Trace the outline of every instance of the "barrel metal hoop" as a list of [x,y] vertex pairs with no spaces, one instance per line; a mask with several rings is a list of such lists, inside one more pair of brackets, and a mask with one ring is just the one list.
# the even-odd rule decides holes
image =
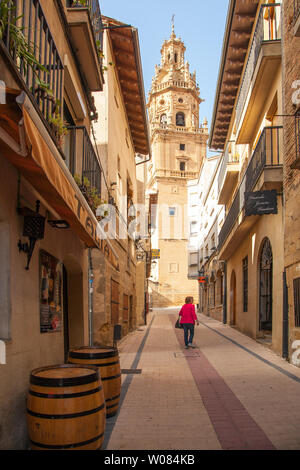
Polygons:
[[41,377],[33,375],[30,376],[30,384],[37,385],[45,387],[68,387],[79,385],[83,385],[99,381],[99,374],[96,372],[89,375],[80,377],[66,378],[49,378]]
[[109,398],[105,398],[106,403],[107,402],[115,400],[119,398],[120,398],[120,393],[119,395]]
[[31,410],[27,409],[28,414],[35,417],[46,419],[68,419],[81,417],[93,414],[98,412],[104,409],[105,408],[105,404],[104,402],[101,406],[94,409],[82,412],[64,415],[52,415],[37,413]]
[[88,359],[104,359],[118,356],[118,352],[116,351],[112,351],[104,353],[89,353],[79,352],[70,351],[69,356],[70,358],[83,359],[81,360]]
[[106,377],[101,377],[101,380],[104,381],[116,379],[122,376],[120,375],[122,374],[117,374],[117,375]]
[[103,433],[89,440],[78,443],[61,445],[51,445],[40,443],[30,440],[31,443],[36,446],[41,448],[48,449],[69,449],[73,448],[82,447],[89,444],[94,442],[100,439],[104,436],[104,433]]
[[87,391],[71,394],[48,394],[36,392],[32,390],[29,390],[29,394],[38,397],[42,398],[57,399],[63,399],[76,398],[91,395],[98,392],[102,390],[102,386]]

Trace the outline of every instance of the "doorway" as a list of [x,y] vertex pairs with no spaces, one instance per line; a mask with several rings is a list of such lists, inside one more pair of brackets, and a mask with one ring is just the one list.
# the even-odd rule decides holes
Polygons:
[[236,325],[236,277],[234,269],[231,274],[230,287],[230,324],[232,325]]
[[273,293],[273,284],[272,280],[273,276],[273,262],[272,249],[270,241],[267,237],[262,244],[261,252],[259,260],[259,331],[272,331],[272,315]]
[[80,266],[73,256],[71,256],[64,260],[63,267],[63,293],[64,325],[64,350],[65,358],[67,357],[70,350],[84,345],[84,324],[83,291],[83,274]]

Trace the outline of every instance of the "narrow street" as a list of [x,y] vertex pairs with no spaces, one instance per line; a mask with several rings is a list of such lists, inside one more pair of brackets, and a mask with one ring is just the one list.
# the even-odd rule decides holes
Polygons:
[[300,412],[299,403],[300,381],[300,369],[288,363],[267,348],[230,327],[199,314],[200,325],[195,327],[195,349],[184,350],[183,332],[174,328],[178,308],[153,309],[148,316],[147,325],[128,335],[119,345],[122,374],[122,388],[119,414],[107,421],[105,437],[102,450],[186,450],[237,450],[248,449],[253,450],[300,449]]

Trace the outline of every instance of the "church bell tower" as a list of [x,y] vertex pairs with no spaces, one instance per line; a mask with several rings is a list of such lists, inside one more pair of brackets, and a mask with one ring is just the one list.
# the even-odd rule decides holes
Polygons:
[[173,23],[170,38],[164,41],[161,50],[161,64],[155,66],[155,73],[148,99],[148,109],[150,125],[152,159],[148,166],[148,177],[147,188],[151,210],[152,249],[160,250],[160,258],[152,261],[152,269],[149,285],[152,292],[152,307],[176,306],[181,305],[187,296],[197,297],[198,286],[196,281],[188,279],[188,258],[187,245],[190,229],[187,225],[187,209],[188,199],[187,182],[198,178],[203,161],[206,157],[206,145],[208,138],[207,119],[200,125],[199,118],[199,107],[202,101],[196,79],[196,72],[190,73],[189,64],[185,59],[185,46],[181,39],[176,37]]

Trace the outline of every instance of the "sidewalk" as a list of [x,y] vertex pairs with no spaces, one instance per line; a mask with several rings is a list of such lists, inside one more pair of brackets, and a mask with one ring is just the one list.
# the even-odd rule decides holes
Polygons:
[[162,309],[151,312],[147,318],[147,325],[128,335],[119,346],[122,375],[122,389],[119,415],[108,420],[103,448],[109,450],[206,450],[229,449],[300,449],[300,369],[291,365],[260,344],[229,327],[200,314],[200,325],[195,327],[195,343],[199,348],[186,350],[183,346],[183,332],[174,328],[178,309]]

